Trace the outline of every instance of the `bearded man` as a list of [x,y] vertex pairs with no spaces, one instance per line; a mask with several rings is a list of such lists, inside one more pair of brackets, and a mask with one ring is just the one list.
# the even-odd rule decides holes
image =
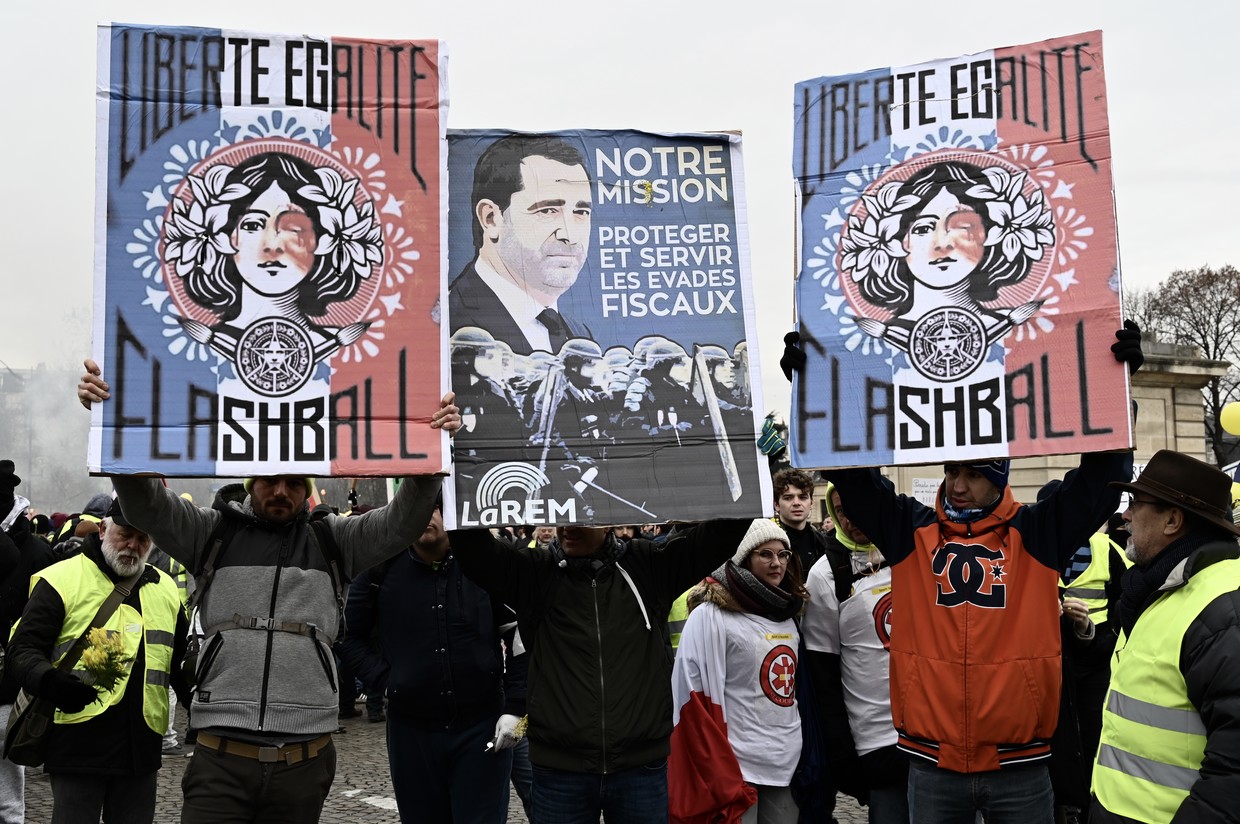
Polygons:
[[[151,538],[128,522],[114,501],[97,533],[87,536],[82,553],[41,570],[32,577],[31,595],[8,647],[9,662],[16,682],[33,695],[48,698],[56,708],[45,765],[51,779],[55,823],[98,822],[101,817],[115,824],[153,821],[162,738],[169,715],[169,682],[181,695],[189,694],[179,677],[188,625],[174,580],[146,562],[152,549]],[[121,582],[138,576],[119,606],[101,624],[110,641],[118,640],[123,672],[111,687],[94,681],[81,659],[69,670],[56,666],[91,625],[104,601]]]

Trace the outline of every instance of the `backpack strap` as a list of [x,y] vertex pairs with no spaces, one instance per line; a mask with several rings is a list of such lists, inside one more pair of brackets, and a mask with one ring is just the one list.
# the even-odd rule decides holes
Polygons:
[[312,514],[309,522],[311,538],[316,544],[327,562],[329,574],[331,578],[340,619],[336,638],[343,638],[345,631],[345,614],[346,580],[343,574],[340,552],[329,524],[326,519],[327,513],[316,514]]
[[195,578],[195,591],[190,595],[186,605],[186,613],[192,618],[195,609],[197,608],[214,578],[216,564],[224,548],[230,543],[238,528],[226,514],[221,512],[219,521],[208,538],[206,545],[208,548],[206,558],[199,574]]
[[[325,513],[311,516],[309,524],[311,541],[317,546],[327,562],[340,618],[337,637],[343,637],[344,624],[345,579],[342,572],[341,557]],[[187,604],[187,611],[191,616],[212,583],[219,557],[241,527],[222,512],[220,520],[207,540],[208,551],[202,570],[195,578],[195,589]],[[232,618],[204,630],[203,637],[209,637],[219,632],[232,629],[257,629],[289,632],[313,638],[317,638],[318,628],[312,623],[279,621],[265,617],[234,614]]]
[[855,579],[848,551],[837,544],[829,541],[826,545],[825,553],[832,571],[837,601],[840,605],[851,596],[853,583]]

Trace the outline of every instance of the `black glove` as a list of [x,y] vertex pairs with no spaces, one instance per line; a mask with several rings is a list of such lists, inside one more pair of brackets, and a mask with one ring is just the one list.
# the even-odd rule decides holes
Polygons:
[[68,714],[81,712],[87,705],[98,699],[99,696],[95,688],[82,682],[78,677],[70,672],[54,668],[45,674],[40,683],[40,694],[48,698],[57,709]]
[[1138,371],[1144,362],[1144,357],[1141,347],[1141,331],[1138,325],[1132,320],[1124,320],[1123,328],[1115,332],[1116,342],[1110,346],[1116,360],[1123,363],[1127,363],[1130,375]]
[[806,354],[798,345],[800,341],[799,332],[795,330],[784,335],[784,350],[779,365],[788,382],[792,380],[792,372],[802,370],[807,362]]

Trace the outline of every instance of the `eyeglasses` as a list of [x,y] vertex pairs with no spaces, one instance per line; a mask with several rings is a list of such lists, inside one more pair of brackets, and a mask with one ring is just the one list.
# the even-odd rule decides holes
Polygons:
[[781,566],[788,564],[792,556],[791,552],[787,550],[782,550],[776,553],[768,549],[757,549],[752,554],[764,563],[778,562]]
[[1158,500],[1139,500],[1134,497],[1129,500],[1128,509],[1140,505],[1149,505],[1159,507],[1168,506],[1165,502]]

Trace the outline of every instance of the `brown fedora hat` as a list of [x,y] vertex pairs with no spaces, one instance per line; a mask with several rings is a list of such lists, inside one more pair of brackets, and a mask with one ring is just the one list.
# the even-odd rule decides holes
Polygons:
[[1154,455],[1134,482],[1111,482],[1109,486],[1132,492],[1140,492],[1196,515],[1210,523],[1240,536],[1240,528],[1232,520],[1231,493],[1232,479],[1225,473],[1212,466],[1185,454],[1169,450],[1160,450]]

